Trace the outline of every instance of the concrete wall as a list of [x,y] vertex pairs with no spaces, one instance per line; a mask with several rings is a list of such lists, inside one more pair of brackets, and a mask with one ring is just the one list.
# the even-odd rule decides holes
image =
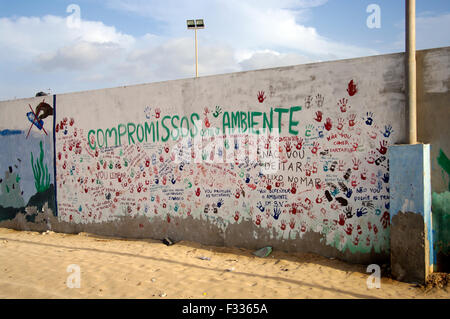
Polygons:
[[0,225],[14,218],[21,219],[31,225],[35,222],[38,212],[42,212],[42,207],[48,204],[51,210],[55,212],[54,179],[53,132],[53,117],[48,117],[41,122],[34,117],[35,106],[44,101],[53,104],[52,96],[1,102],[0,107],[0,143],[2,150],[0,157]]
[[[252,248],[268,245],[289,251],[309,251],[354,262],[368,263],[388,260],[390,239],[388,146],[405,141],[404,54],[387,55],[230,74],[60,95],[56,96],[54,106],[53,127],[46,122],[45,127],[55,143],[37,128],[32,128],[31,137],[49,146],[44,152],[44,160],[55,146],[56,180],[56,210],[28,208],[26,214],[5,215],[6,208],[0,208],[1,226],[6,227],[71,232],[88,231],[101,234],[140,238],[147,237],[193,240],[207,244],[230,245]],[[21,151],[30,148],[26,139],[28,102],[35,108],[40,99],[0,102],[0,130],[21,130],[19,135],[0,135],[1,143],[7,151],[2,157],[0,170],[5,171]],[[20,180],[30,188],[34,180]],[[26,216],[37,213],[32,223]],[[435,59],[448,59],[448,52]]]
[[449,158],[450,154],[450,89],[450,47],[437,49],[417,51],[417,68],[418,126],[418,140],[423,143],[431,144],[432,201],[433,223],[437,269],[443,271],[450,271],[450,162]]

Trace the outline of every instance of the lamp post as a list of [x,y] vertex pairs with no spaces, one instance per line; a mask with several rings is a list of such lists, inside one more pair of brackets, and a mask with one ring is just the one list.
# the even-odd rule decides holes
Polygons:
[[194,29],[195,33],[195,61],[196,77],[198,77],[198,55],[197,36],[197,29],[204,29],[205,25],[204,24],[204,20],[202,19],[197,19],[195,20],[187,20],[187,28],[190,29]]
[[409,144],[417,144],[417,136],[416,99],[416,43],[415,20],[416,11],[415,0],[405,0],[406,6],[406,37],[405,41],[406,47],[406,70],[407,92],[407,110],[409,114],[408,117],[408,140]]

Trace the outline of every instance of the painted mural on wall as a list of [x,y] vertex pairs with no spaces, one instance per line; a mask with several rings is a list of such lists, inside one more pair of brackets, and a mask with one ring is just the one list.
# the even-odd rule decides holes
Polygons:
[[230,225],[250,220],[258,227],[266,229],[278,239],[299,240],[308,232],[321,233],[324,243],[342,251],[361,252],[387,252],[389,248],[389,170],[387,158],[387,149],[396,133],[392,123],[378,120],[383,117],[354,100],[361,92],[356,80],[350,79],[335,96],[317,91],[289,105],[274,105],[269,101],[277,94],[272,87],[263,88],[248,97],[248,105],[205,105],[186,112],[167,112],[170,108],[164,105],[127,105],[126,109],[139,109],[133,122],[110,121],[100,122],[96,127],[83,125],[86,114],[72,115],[70,105],[58,104],[58,115],[55,128],[58,201],[58,216],[62,221],[85,224],[117,220],[124,217],[144,216],[151,220],[162,217],[168,224],[176,217],[206,220],[224,229]]
[[[43,100],[34,108],[28,104],[13,107],[24,114],[20,123],[20,129],[0,128],[0,143],[2,147],[2,153],[0,157],[0,221],[13,220],[18,213],[26,214],[27,221],[33,221],[46,203],[52,212],[56,212],[53,180],[53,143],[51,133],[51,128],[53,124],[53,118],[45,119],[52,114],[52,107]],[[31,214],[26,213],[25,207],[33,207],[35,212]]]
[[438,263],[438,268],[441,268],[441,271],[449,271],[450,267],[449,263],[450,249],[449,238],[450,240],[450,160],[442,149],[440,149],[438,157],[436,159],[442,174],[442,178],[447,185],[448,183],[448,190],[440,193],[436,192],[432,192],[432,202],[433,224],[435,243],[435,249],[434,249]]

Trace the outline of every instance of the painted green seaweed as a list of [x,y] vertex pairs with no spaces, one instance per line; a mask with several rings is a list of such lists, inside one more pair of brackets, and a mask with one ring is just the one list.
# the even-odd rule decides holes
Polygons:
[[31,151],[31,162],[34,176],[35,180],[35,186],[38,193],[46,191],[49,188],[50,184],[50,174],[48,173],[48,169],[47,165],[43,162],[44,158],[44,154],[42,142],[41,140],[40,145],[40,154],[39,159],[36,159],[36,163],[34,163],[33,153]]

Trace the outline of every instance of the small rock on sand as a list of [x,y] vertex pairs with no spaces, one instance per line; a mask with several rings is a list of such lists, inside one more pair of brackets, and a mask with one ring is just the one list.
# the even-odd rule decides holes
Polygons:
[[198,259],[210,261],[212,259],[208,257],[201,256],[196,258],[198,258]]

